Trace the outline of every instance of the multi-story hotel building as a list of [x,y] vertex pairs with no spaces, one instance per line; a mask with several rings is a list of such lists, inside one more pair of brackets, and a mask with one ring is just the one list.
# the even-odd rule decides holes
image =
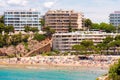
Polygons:
[[109,16],[109,20],[110,24],[111,24],[116,27],[118,27],[120,24],[120,11],[115,11],[115,12],[110,14]]
[[61,32],[59,33],[64,32],[68,32],[69,27],[70,25],[73,30],[83,29],[82,28],[82,26],[83,22],[82,24],[83,18],[83,14],[78,12],[76,12],[72,10],[68,11],[62,10],[52,10],[48,11],[45,15],[45,26],[51,27],[50,28],[55,30],[57,32]]
[[113,33],[109,33],[97,31],[81,31],[79,32],[64,33],[55,33],[53,36],[53,48],[54,50],[58,50],[62,52],[71,51],[72,50],[72,46],[77,44],[81,44],[79,43],[83,40],[92,40],[94,42],[94,46],[95,45],[102,42],[104,38],[107,38],[105,37],[110,36],[114,37],[118,34],[116,33],[117,34]]
[[23,31],[24,30],[24,26],[37,27],[40,31],[41,29],[40,24],[39,19],[40,21],[40,12],[38,12],[34,10],[22,11],[16,10],[12,10],[10,11],[5,11],[4,14],[4,22],[6,26],[13,25],[16,31]]

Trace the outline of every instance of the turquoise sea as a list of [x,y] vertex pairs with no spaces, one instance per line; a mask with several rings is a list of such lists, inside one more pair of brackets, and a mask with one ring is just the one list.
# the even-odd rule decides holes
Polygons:
[[95,69],[73,69],[75,68],[69,69],[58,69],[42,68],[37,69],[27,68],[29,69],[25,68],[21,69],[17,68],[19,69],[15,68],[0,68],[0,80],[94,80],[99,76],[100,76],[105,73],[107,72],[107,70]]

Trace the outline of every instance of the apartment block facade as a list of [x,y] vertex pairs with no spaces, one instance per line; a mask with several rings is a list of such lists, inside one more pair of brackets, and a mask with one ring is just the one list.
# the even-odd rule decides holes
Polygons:
[[110,24],[111,24],[116,27],[118,27],[120,24],[120,11],[116,11],[112,13],[109,15],[109,20]]
[[80,44],[81,41],[86,40],[92,40],[94,42],[94,46],[95,45],[102,42],[104,38],[106,38],[108,36],[114,37],[119,34],[115,33],[109,33],[98,31],[78,31],[78,32],[64,33],[55,33],[53,36],[53,50],[58,50],[62,52],[65,52],[72,51],[72,46],[78,44]]
[[10,11],[5,11],[4,14],[4,22],[6,26],[13,25],[15,29],[15,31],[23,31],[24,30],[24,26],[36,27],[37,28],[40,30],[41,30],[40,21],[40,12],[34,10],[30,10],[26,11],[25,10],[21,11],[17,10],[12,10]]
[[50,28],[55,30],[56,32],[60,33],[64,33],[68,32],[69,27],[70,27],[74,30],[82,29],[82,27],[83,21],[82,23],[83,19],[83,14],[78,12],[76,12],[72,10],[67,11],[63,10],[49,10],[45,15],[45,26],[51,27]]

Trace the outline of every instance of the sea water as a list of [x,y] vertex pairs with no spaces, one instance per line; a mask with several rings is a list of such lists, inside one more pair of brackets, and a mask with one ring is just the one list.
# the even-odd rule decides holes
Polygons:
[[16,68],[12,69],[14,68],[0,68],[0,80],[96,80],[97,77],[103,75],[101,74],[105,74],[107,72],[106,70],[89,68],[89,69],[66,69],[68,68],[64,69],[55,69],[41,68],[37,69],[33,68],[34,69],[30,68],[24,68],[20,69]]

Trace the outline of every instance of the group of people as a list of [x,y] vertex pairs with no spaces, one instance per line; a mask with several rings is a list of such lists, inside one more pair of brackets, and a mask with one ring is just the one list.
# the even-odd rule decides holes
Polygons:
[[119,56],[115,57],[117,56],[106,56],[102,55],[98,56],[86,56],[89,58],[85,59],[80,59],[79,57],[73,56],[44,56],[38,55],[40,56],[28,57],[14,58],[4,59],[0,59],[0,63],[3,64],[16,64],[31,65],[42,65],[57,66],[79,66],[94,67],[110,67],[108,66],[112,64],[120,58]]

